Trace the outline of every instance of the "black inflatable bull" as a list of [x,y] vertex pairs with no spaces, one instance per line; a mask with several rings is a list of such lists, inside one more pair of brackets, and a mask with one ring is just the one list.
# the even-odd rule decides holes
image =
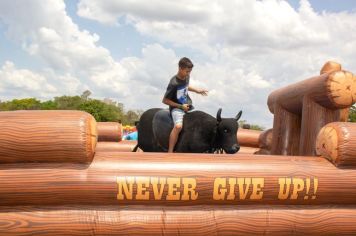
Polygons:
[[[237,114],[235,118],[221,118],[221,109],[219,109],[216,118],[208,114],[201,111],[195,111],[187,113],[184,117],[183,124],[184,124],[175,147],[175,152],[194,153],[212,153],[218,150],[224,150],[226,153],[233,154],[239,151],[240,147],[237,139],[238,121],[241,116],[242,110]],[[141,117],[138,126],[138,143],[133,151],[135,151],[139,148],[146,152],[167,152],[168,148],[169,138],[170,133],[173,127],[173,122],[170,113],[167,109],[153,108],[144,112]]]

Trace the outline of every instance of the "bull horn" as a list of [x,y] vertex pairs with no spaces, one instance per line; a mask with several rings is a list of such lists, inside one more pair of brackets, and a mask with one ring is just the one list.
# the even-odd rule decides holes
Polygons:
[[221,114],[222,110],[220,107],[217,113],[217,121],[220,122],[221,122],[222,118],[221,120]]
[[237,114],[235,118],[237,122],[239,120],[242,114],[242,110],[240,110],[238,114]]

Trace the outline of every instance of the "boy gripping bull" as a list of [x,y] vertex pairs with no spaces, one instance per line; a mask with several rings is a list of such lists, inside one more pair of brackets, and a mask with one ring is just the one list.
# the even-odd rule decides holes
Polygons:
[[178,73],[172,77],[168,85],[164,96],[162,102],[168,106],[172,116],[174,124],[174,126],[170,134],[169,141],[169,145],[168,152],[173,152],[180,132],[181,132],[183,125],[183,118],[186,112],[191,111],[193,108],[191,99],[188,94],[188,90],[202,95],[207,96],[208,91],[204,89],[200,89],[194,88],[189,85],[190,76],[193,66],[193,64],[190,59],[184,57],[179,60],[178,67]]

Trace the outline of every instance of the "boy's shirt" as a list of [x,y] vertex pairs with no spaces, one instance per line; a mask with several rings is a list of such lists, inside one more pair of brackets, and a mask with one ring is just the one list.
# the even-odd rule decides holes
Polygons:
[[[187,104],[192,105],[192,101],[190,97],[189,98],[188,90],[190,77],[188,77],[184,80],[179,79],[176,75],[171,78],[171,79],[167,87],[166,93],[165,93],[164,97],[169,99],[176,103],[183,104]],[[169,109],[171,110],[175,107],[169,106]]]

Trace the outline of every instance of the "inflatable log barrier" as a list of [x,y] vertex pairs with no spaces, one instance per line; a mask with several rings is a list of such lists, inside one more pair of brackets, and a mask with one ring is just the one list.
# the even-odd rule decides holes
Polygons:
[[232,155],[194,154],[137,153],[120,153],[98,152],[89,167],[81,164],[37,164],[33,163],[17,164],[1,164],[0,179],[1,183],[0,194],[0,206],[29,205],[39,206],[52,205],[73,205],[77,204],[92,205],[169,205],[302,205],[339,204],[346,205],[356,204],[356,171],[338,168],[323,157],[258,156],[249,154]]
[[122,140],[122,126],[120,123],[116,122],[99,122],[97,123],[98,135],[98,141],[101,142],[118,142]]
[[239,152],[235,154],[238,154],[236,155],[241,154],[253,154],[259,151],[259,148],[253,147],[249,147],[241,146]]
[[10,111],[8,112],[0,112],[0,163],[44,162],[53,162],[64,163],[68,162],[75,163],[89,163],[93,160],[97,137],[96,122],[92,115],[85,112],[77,111]]
[[262,131],[246,129],[239,128],[237,132],[237,136],[238,140],[240,146],[249,147],[259,148],[259,137],[262,132]]
[[123,140],[119,142],[98,142],[97,144],[96,151],[99,152],[132,152],[137,143],[137,141],[133,140]]
[[321,129],[317,138],[316,149],[318,154],[324,156],[332,162],[339,167],[349,167],[356,168],[356,123],[338,122],[334,122],[328,124]]
[[338,121],[346,121],[349,107],[356,102],[356,78],[352,73],[341,70],[341,65],[333,62],[328,62],[321,70],[321,75],[299,82],[277,90],[271,93],[268,98],[268,106],[270,111],[274,114],[273,135],[272,148],[271,153],[281,155],[316,155],[315,150],[315,143],[318,133],[323,126],[328,123]]
[[356,231],[356,209],[335,206],[315,207],[311,206],[305,207],[271,207],[265,206],[260,208],[243,206],[230,207],[218,206],[169,207],[131,206],[127,207],[115,206],[101,206],[96,208],[85,206],[65,206],[63,207],[21,207],[11,208],[5,207],[0,209],[0,235],[14,236],[39,235],[48,236],[46,235],[81,236],[93,235],[100,236],[124,235],[227,235],[353,235]]
[[271,154],[272,137],[273,133],[273,129],[269,129],[264,131],[260,134],[258,142],[259,144],[259,150],[254,154],[260,154],[267,155]]

